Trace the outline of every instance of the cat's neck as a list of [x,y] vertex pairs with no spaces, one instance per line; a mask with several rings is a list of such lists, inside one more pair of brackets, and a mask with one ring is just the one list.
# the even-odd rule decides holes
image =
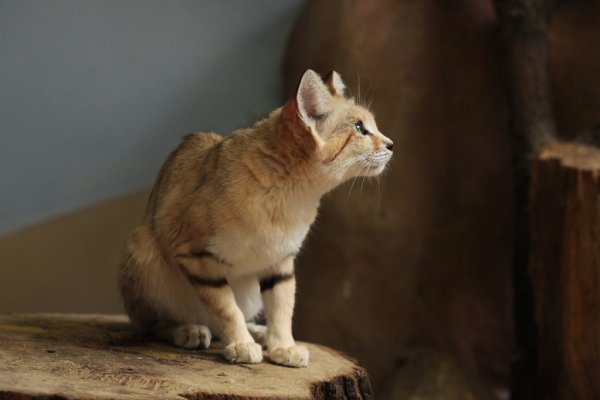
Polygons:
[[259,183],[265,190],[278,192],[282,195],[318,200],[336,185],[332,182],[328,181],[324,174],[320,173],[320,164],[315,155],[315,143],[311,143],[312,138],[306,136],[306,132],[299,132],[300,128],[286,120],[285,115],[282,115],[282,109],[277,109],[268,118],[258,123],[247,133],[250,138],[242,161],[248,171]]

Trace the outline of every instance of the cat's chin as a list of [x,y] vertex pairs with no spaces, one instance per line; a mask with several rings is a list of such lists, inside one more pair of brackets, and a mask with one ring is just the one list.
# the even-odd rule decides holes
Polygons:
[[384,171],[387,164],[387,159],[385,162],[370,164],[372,165],[359,167],[358,171],[356,171],[352,174],[348,174],[344,177],[343,181],[357,177],[372,177],[376,176],[380,174]]
[[371,166],[365,173],[365,176],[376,176],[380,174],[384,171],[387,164],[387,162],[386,162]]

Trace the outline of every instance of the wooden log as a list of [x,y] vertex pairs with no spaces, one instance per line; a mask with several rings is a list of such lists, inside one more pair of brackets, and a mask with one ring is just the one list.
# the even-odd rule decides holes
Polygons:
[[532,250],[530,260],[530,269],[534,288],[535,321],[538,333],[537,347],[538,363],[535,382],[534,398],[547,399],[600,399],[600,308],[600,148],[575,144],[554,144],[544,147],[535,161],[532,178],[531,215]]
[[325,347],[305,343],[312,355],[308,368],[297,369],[282,367],[265,362],[252,365],[229,364],[222,359],[219,349],[213,348],[203,351],[178,349],[137,333],[124,316],[90,315],[62,315],[41,314],[37,315],[0,315],[0,399],[182,399],[367,399],[372,397],[370,384],[366,371],[341,354]]

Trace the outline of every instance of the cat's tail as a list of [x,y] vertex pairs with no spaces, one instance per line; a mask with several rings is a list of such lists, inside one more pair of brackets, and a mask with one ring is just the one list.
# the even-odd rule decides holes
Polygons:
[[198,298],[189,282],[180,269],[169,264],[165,259],[160,249],[159,243],[151,229],[147,224],[142,224],[134,229],[127,244],[127,249],[124,259],[119,268],[119,284],[125,308],[132,322],[146,330],[150,330],[158,325],[168,321],[172,323],[197,323],[204,322],[202,307]]
[[133,230],[129,238],[124,258],[119,268],[119,286],[125,309],[133,323],[147,330],[157,323],[157,310],[153,305],[149,295],[157,272],[161,267],[164,261],[155,238],[148,226],[143,224]]

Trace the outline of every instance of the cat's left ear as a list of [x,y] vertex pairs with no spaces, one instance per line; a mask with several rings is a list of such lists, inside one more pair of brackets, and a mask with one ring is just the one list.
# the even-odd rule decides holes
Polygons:
[[306,124],[313,126],[315,122],[327,115],[332,110],[332,97],[327,87],[319,75],[310,69],[303,74],[297,91],[296,98],[299,113]]
[[338,96],[343,97],[345,96],[346,86],[343,81],[341,77],[337,72],[332,70],[325,78],[325,82],[332,96]]

